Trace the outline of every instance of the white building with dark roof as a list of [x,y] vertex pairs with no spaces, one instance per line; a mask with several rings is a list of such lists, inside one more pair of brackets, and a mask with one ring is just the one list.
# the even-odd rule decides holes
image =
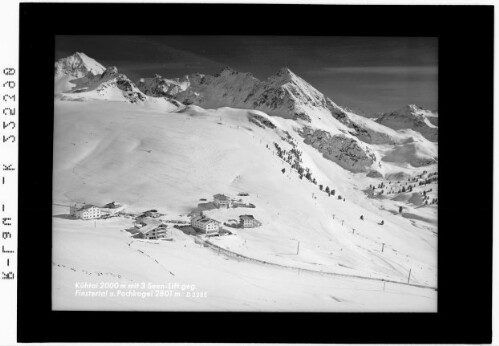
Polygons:
[[120,204],[113,201],[113,202],[107,204],[100,208],[101,210],[101,214],[106,215],[115,215],[124,210],[125,206]]
[[240,218],[240,223],[243,228],[251,228],[258,227],[262,225],[262,223],[254,218],[253,215],[242,215],[238,218]]
[[198,216],[191,219],[191,226],[203,232],[208,235],[219,234],[219,232],[220,222],[217,221],[204,216]]
[[231,199],[227,196],[223,194],[217,194],[212,197],[214,197],[214,201],[213,202],[217,208],[229,208],[231,205]]
[[164,224],[146,224],[146,225],[138,229],[139,233],[138,233],[140,238],[147,239],[161,239],[166,238],[167,226]]
[[70,206],[70,214],[75,217],[78,218],[85,220],[92,219],[97,219],[101,217],[101,209],[93,205],[87,204],[86,205],[80,206]]

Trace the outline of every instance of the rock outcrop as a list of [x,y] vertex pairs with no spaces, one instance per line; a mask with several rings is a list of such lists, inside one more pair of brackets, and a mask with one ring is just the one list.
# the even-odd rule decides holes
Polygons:
[[304,142],[312,146],[322,153],[324,157],[336,163],[347,170],[354,172],[367,172],[377,160],[376,155],[367,148],[365,150],[356,139],[348,137],[342,134],[331,135],[329,132],[322,130],[314,130],[309,127],[304,127],[300,134],[304,138]]

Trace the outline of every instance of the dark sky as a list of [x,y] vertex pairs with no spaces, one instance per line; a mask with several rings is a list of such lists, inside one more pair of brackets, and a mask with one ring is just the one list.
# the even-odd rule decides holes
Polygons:
[[167,78],[173,78],[196,72],[214,75],[227,65],[240,72],[250,72],[260,79],[265,79],[285,65],[338,104],[367,112],[389,111],[413,103],[428,109],[438,109],[438,91],[437,87],[438,69],[438,42],[436,38],[396,37],[266,36],[59,36],[56,40],[56,59],[81,51],[106,66],[114,65],[133,80],[143,77],[151,77],[157,73]]

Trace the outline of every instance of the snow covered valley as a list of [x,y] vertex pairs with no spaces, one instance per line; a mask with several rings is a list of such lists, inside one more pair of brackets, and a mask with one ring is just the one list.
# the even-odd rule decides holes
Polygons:
[[[359,172],[344,168],[335,162],[352,153],[329,143],[307,144],[303,120],[268,115],[258,110],[231,108],[204,109],[198,106],[180,106],[163,98],[143,97],[143,103],[133,104],[117,98],[89,97],[90,92],[61,93],[55,97],[53,224],[53,309],[62,310],[281,311],[437,311],[437,204],[426,202],[437,198],[436,163],[430,160],[421,166],[410,164],[416,155],[432,157],[437,147],[411,130],[396,131],[386,127],[386,135],[392,143],[358,143],[360,149],[372,154],[377,173],[370,167]],[[135,238],[125,230],[133,226],[132,214],[155,209],[163,214],[162,219],[188,222],[192,213],[220,192],[255,208],[207,208],[203,214],[222,223],[238,218],[242,214],[251,214],[262,223],[261,227],[233,230],[233,234],[210,238],[208,246],[202,236],[189,235],[168,223],[168,240],[148,240]],[[76,202],[103,205],[114,200],[126,205],[126,214],[106,219],[78,220],[68,217],[70,205]],[[350,138],[349,128],[333,117],[327,119],[314,117],[311,125]],[[380,125],[365,122],[370,134],[385,131]],[[85,291],[98,292],[102,288],[102,296],[86,296]],[[397,148],[411,145],[425,149],[406,150]],[[299,156],[300,167],[308,169],[301,174],[295,165]]]

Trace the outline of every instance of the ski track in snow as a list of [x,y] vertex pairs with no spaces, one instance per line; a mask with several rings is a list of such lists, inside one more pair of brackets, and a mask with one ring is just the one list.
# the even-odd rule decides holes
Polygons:
[[[169,270],[155,258],[150,255],[146,252],[140,249],[137,249],[137,252],[151,259],[168,273],[173,276],[175,276],[176,275]],[[132,247],[131,246],[134,242],[133,240],[128,244],[128,246]]]

